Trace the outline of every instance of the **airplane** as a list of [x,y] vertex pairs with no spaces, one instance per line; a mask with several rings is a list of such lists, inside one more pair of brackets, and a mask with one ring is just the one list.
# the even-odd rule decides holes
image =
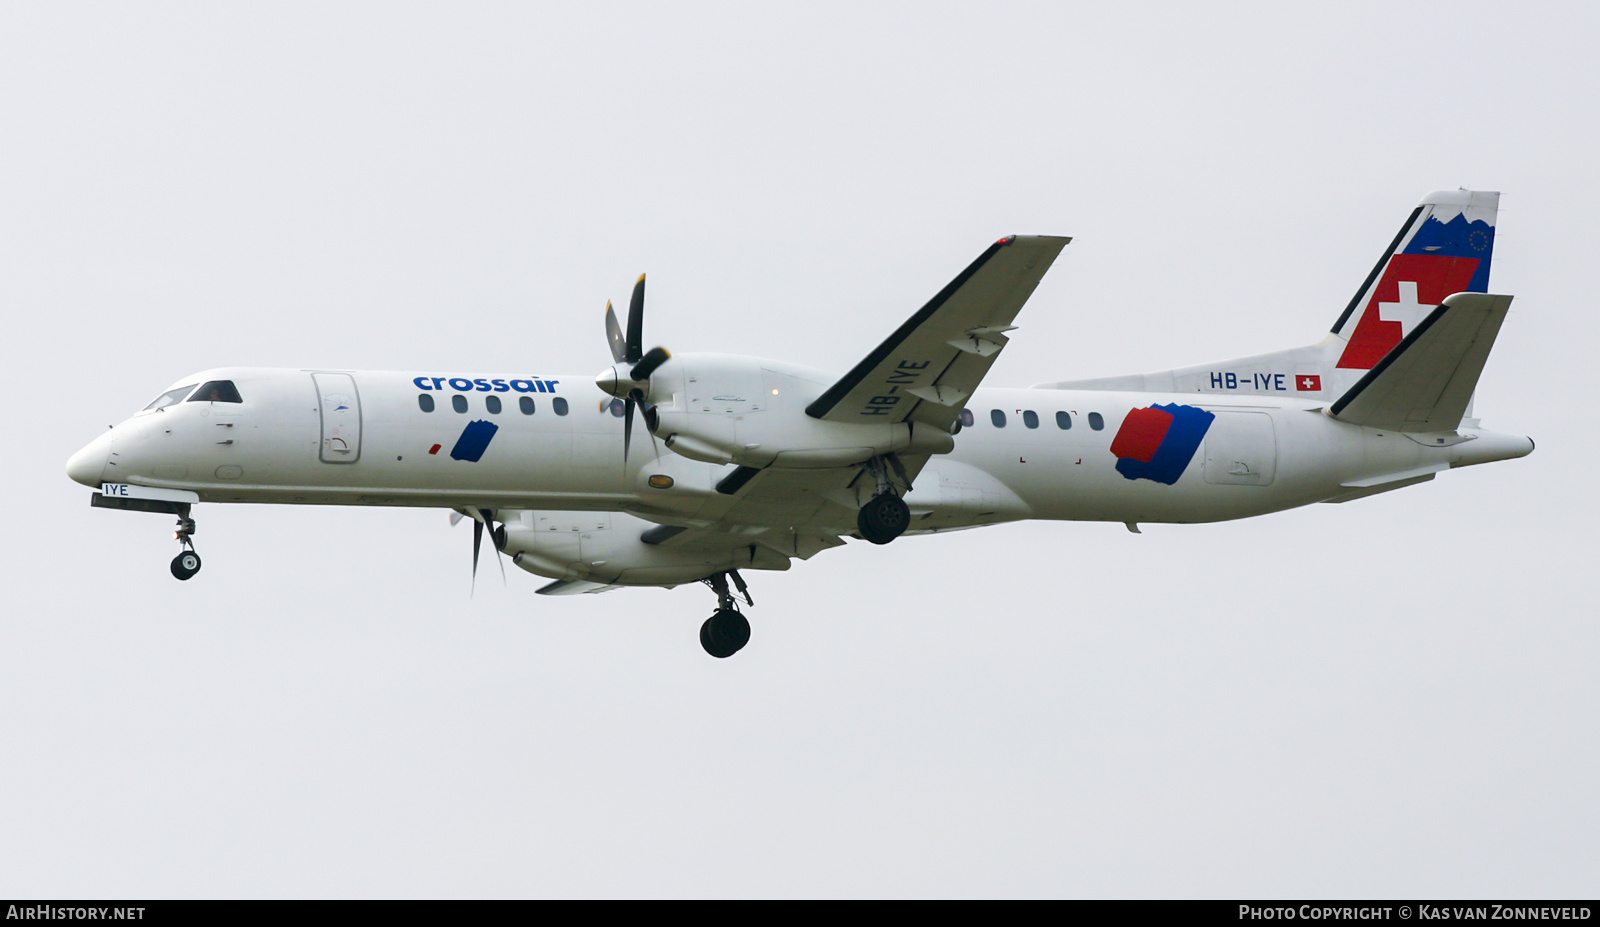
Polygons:
[[[1182,524],[1241,519],[1319,502],[1342,503],[1429,481],[1444,470],[1525,456],[1535,448],[1529,437],[1483,429],[1471,411],[1476,385],[1512,299],[1487,293],[1499,193],[1463,190],[1431,193],[1416,207],[1321,341],[1289,350],[1139,375],[1001,388],[981,384],[1016,328],[1013,321],[1070,238],[1041,236],[1002,237],[843,375],[757,356],[643,350],[645,276],[637,279],[623,327],[609,302],[604,317],[612,363],[596,377],[512,371],[215,368],[180,378],[149,404],[72,455],[65,469],[98,507],[176,515],[180,550],[169,569],[181,581],[199,572],[192,507],[201,502],[438,507],[473,522],[473,581],[483,535],[519,568],[553,581],[536,592],[557,595],[704,582],[718,598],[699,635],[706,653],[724,659],[747,645],[751,629],[739,603],[754,605],[741,571],[782,570],[853,538],[873,543],[1028,519]],[[633,435],[638,417],[649,443]]]

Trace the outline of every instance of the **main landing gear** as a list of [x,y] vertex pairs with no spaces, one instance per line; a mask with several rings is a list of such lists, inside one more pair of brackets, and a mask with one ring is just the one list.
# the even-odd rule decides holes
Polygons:
[[748,643],[751,631],[749,622],[738,609],[735,597],[729,592],[728,583],[730,578],[747,605],[753,606],[753,601],[744,582],[737,571],[731,570],[702,580],[718,595],[718,609],[702,625],[700,633],[701,644],[708,654],[717,658],[727,658],[740,650]]
[[909,524],[910,516],[908,507],[900,497],[886,491],[875,496],[864,505],[858,514],[857,527],[863,539],[878,545],[888,544],[904,532]]
[[[909,489],[910,481],[903,465],[895,454],[885,457],[874,457],[864,467],[876,479],[877,493],[859,510],[857,522],[858,532],[863,539],[878,545],[888,544],[902,534],[910,524],[910,511],[900,495],[900,485]],[[889,475],[891,468],[899,483]]]
[[183,549],[172,561],[170,567],[172,575],[177,579],[186,581],[198,573],[202,565],[201,559],[194,550],[191,538],[197,529],[194,521],[186,512],[178,517],[175,539],[179,541]]

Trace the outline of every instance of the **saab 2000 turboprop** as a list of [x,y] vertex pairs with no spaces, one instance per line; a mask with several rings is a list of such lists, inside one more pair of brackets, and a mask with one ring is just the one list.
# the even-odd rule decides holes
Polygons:
[[[70,478],[95,488],[93,506],[176,514],[181,551],[170,567],[179,580],[198,572],[191,507],[200,502],[274,503],[441,507],[474,521],[474,576],[483,533],[521,569],[555,580],[537,592],[559,594],[703,582],[715,590],[719,606],[700,631],[706,652],[725,658],[744,646],[751,632],[734,593],[752,605],[741,570],[781,570],[854,537],[871,542],[1026,519],[1186,523],[1237,519],[1319,502],[1343,502],[1427,481],[1446,469],[1523,456],[1535,446],[1529,438],[1484,430],[1470,413],[1474,389],[1512,298],[1487,294],[1499,194],[1461,190],[1431,194],[1409,217],[1325,338],[1308,347],[1143,375],[1052,383],[1025,389],[979,387],[1010,335],[1014,319],[1069,238],[1012,236],[997,241],[845,375],[757,357],[643,350],[644,277],[635,285],[624,330],[608,304],[606,322],[613,363],[596,378],[553,374],[220,368],[187,376],[68,460]],[[649,435],[648,445],[633,436],[636,415]]]

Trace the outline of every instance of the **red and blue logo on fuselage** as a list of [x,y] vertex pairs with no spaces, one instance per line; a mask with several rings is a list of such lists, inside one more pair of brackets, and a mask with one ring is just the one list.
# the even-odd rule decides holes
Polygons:
[[1118,459],[1116,470],[1129,480],[1146,479],[1168,485],[1174,484],[1188,466],[1215,417],[1212,413],[1196,407],[1174,404],[1157,404],[1150,407],[1134,409],[1125,417],[1109,449]]

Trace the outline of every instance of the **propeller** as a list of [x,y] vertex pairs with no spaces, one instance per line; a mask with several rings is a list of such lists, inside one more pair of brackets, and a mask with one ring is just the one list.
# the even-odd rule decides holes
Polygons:
[[472,588],[475,593],[475,579],[480,557],[481,542],[486,526],[496,550],[496,561],[502,575],[503,584],[506,580],[506,575],[499,556],[499,545],[493,510],[472,506],[460,510],[452,511],[450,518],[451,526],[457,525],[464,517],[473,519],[473,541]]
[[[650,376],[672,356],[664,347],[655,347],[646,352],[642,351],[642,328],[646,276],[641,274],[631,294],[626,330],[620,325],[612,304],[608,301],[606,309],[606,327],[609,346],[615,365],[599,375],[596,382],[602,390],[624,401],[624,461],[628,459],[631,443],[631,434],[635,405],[642,408],[647,429],[653,434],[657,420],[653,406],[646,401]],[[626,374],[621,373],[623,365],[628,365]]]

